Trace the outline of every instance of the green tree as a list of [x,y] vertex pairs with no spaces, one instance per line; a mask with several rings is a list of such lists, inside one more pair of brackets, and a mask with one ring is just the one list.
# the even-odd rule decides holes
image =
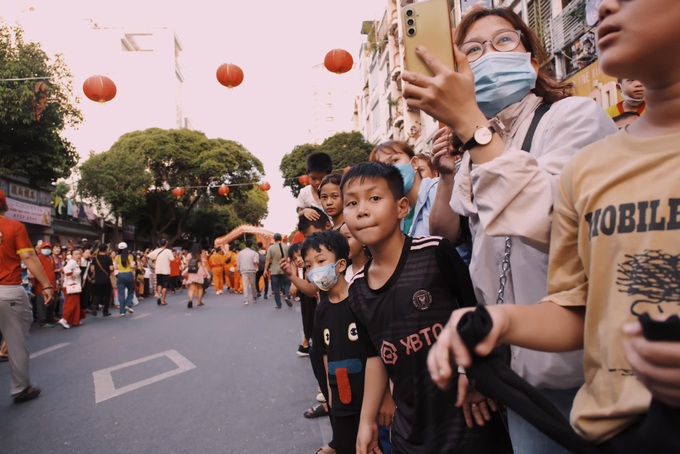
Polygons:
[[[24,41],[22,28],[0,23],[0,97],[0,174],[10,174],[28,178],[34,185],[51,184],[59,178],[67,178],[78,161],[78,155],[73,145],[60,135],[67,125],[75,126],[82,121],[82,115],[73,102],[72,75],[59,54],[51,61],[38,44]],[[42,79],[17,80],[16,79],[37,78]]]
[[132,153],[115,145],[109,151],[99,154],[92,154],[80,167],[80,179],[77,184],[78,191],[81,196],[91,198],[101,207],[106,205],[115,222],[114,242],[120,240],[119,229],[121,218],[129,221],[135,219],[136,215],[145,204],[146,190],[152,183],[151,174],[145,170],[146,161],[143,155]]
[[[196,225],[195,221],[190,222],[192,214],[197,209],[208,210],[213,205],[234,205],[234,217],[238,218],[236,208],[242,210],[240,204],[254,199],[249,193],[259,180],[263,172],[262,163],[237,142],[223,139],[208,139],[202,132],[187,130],[169,130],[151,128],[125,134],[107,151],[99,155],[93,155],[81,167],[81,180],[79,188],[83,195],[100,198],[109,206],[112,212],[118,212],[127,221],[137,223],[138,231],[149,234],[154,244],[161,234],[168,236],[171,243],[192,232],[187,231],[189,225]],[[112,191],[102,188],[141,174],[145,177],[131,184],[132,193],[129,204],[126,196],[119,196],[120,188]],[[263,193],[264,203],[255,203],[247,211],[250,220],[257,222],[265,216],[267,196]],[[123,156],[127,165],[135,165],[134,169],[126,167],[122,168],[107,161],[97,161],[108,155]],[[217,190],[221,184],[232,184],[228,199],[218,195]],[[177,199],[171,192],[174,187],[184,188],[185,194]],[[106,183],[101,183],[103,173],[107,175]],[[92,191],[90,184],[100,189]],[[236,225],[243,221],[234,219]],[[202,237],[206,231],[202,231],[198,237]]]
[[284,178],[284,186],[290,187],[293,196],[297,197],[302,187],[298,180],[299,176],[306,175],[306,160],[309,155],[316,152],[324,152],[330,155],[333,163],[334,171],[340,173],[346,167],[366,161],[374,145],[369,142],[358,132],[340,132],[326,139],[321,145],[305,144],[295,146],[292,151],[283,157],[279,168]]

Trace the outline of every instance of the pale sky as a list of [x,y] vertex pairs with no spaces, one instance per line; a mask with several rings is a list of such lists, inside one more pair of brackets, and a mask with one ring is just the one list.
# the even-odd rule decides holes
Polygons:
[[[296,145],[310,142],[308,115],[311,78],[326,78],[326,83],[348,83],[338,78],[353,78],[357,83],[356,93],[360,91],[357,69],[340,76],[312,67],[322,64],[326,52],[334,48],[345,48],[357,59],[361,42],[366,38],[359,33],[363,20],[381,19],[387,0],[287,0],[236,1],[192,0],[183,2],[164,0],[121,0],[114,2],[88,0],[0,0],[0,15],[11,23],[18,19],[25,29],[27,38],[38,40],[49,55],[60,52],[74,72],[74,90],[82,99],[79,106],[86,117],[83,125],[76,131],[66,133],[85,158],[91,149],[96,152],[106,151],[120,135],[105,114],[107,106],[100,106],[82,97],[81,88],[85,74],[109,74],[115,82],[117,70],[107,58],[106,51],[76,34],[69,36],[70,31],[81,27],[85,19],[92,19],[103,27],[163,26],[174,29],[184,47],[180,62],[185,79],[183,97],[185,113],[191,120],[193,129],[204,131],[209,138],[219,137],[239,142],[264,163],[267,181],[271,182],[269,214],[263,225],[269,229],[286,233],[294,229],[296,223],[295,202],[288,188],[283,189],[279,166],[281,158]],[[229,61],[243,68],[245,78],[242,85],[231,90],[218,84],[214,75],[218,66]],[[121,90],[125,85],[118,84],[121,100],[126,95]],[[69,52],[80,55],[69,60]]]

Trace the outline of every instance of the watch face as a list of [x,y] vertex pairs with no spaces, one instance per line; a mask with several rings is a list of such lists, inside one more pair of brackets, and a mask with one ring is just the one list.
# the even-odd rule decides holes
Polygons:
[[493,132],[489,128],[483,127],[484,128],[479,128],[474,132],[474,137],[477,143],[481,145],[485,145],[491,142],[493,136]]

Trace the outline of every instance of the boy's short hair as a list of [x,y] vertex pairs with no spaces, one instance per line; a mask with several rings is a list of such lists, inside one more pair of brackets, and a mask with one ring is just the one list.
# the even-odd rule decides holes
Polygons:
[[341,191],[344,199],[344,187],[355,180],[359,180],[359,183],[363,183],[367,179],[381,179],[385,180],[396,201],[404,197],[404,189],[403,178],[399,170],[394,166],[378,162],[369,162],[356,165],[350,168],[347,173],[343,176],[341,183]]
[[330,220],[328,216],[324,211],[317,207],[312,206],[307,208],[314,210],[319,213],[319,217],[316,221],[311,221],[302,214],[299,215],[298,226],[298,230],[304,234],[311,227],[315,227],[322,230],[325,230]]
[[302,243],[294,243],[289,246],[287,255],[289,259],[293,260],[294,258],[295,253],[299,252],[301,251]]
[[248,239],[245,242],[246,249],[247,248],[251,248],[252,246],[252,240]]
[[307,173],[315,172],[319,172],[327,174],[331,173],[333,169],[332,158],[327,153],[321,152],[313,153],[308,156],[306,161]]
[[349,254],[349,244],[346,238],[336,230],[325,230],[327,231],[313,233],[306,237],[304,242],[302,243],[301,250],[302,257],[304,258],[309,250],[312,249],[318,252],[321,252],[321,245],[336,256],[336,261],[342,259],[348,260]]
[[263,247],[263,243],[261,242],[257,242],[257,245],[258,249],[262,249]]

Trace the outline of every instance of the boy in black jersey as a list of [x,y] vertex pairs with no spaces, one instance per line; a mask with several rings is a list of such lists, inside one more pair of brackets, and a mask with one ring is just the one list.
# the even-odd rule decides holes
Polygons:
[[320,301],[316,310],[313,331],[313,344],[323,356],[330,394],[328,402],[331,408],[331,421],[333,432],[334,448],[338,454],[354,453],[364,389],[364,375],[366,358],[358,335],[355,318],[350,309],[348,299],[348,284],[344,278],[344,272],[347,266],[349,247],[347,240],[336,229],[315,233],[306,237],[301,250],[307,272],[307,278],[320,292]]
[[370,249],[372,257],[353,278],[349,290],[350,307],[358,320],[358,333],[367,353],[365,388],[357,442],[357,453],[376,453],[378,434],[376,419],[379,406],[389,378],[393,381],[393,397],[397,407],[392,425],[391,441],[394,453],[492,453],[496,454],[512,452],[499,416],[495,415],[482,427],[467,428],[461,408],[454,407],[456,399],[456,385],[445,391],[435,386],[428,374],[426,362],[429,349],[455,309],[476,304],[467,267],[448,240],[438,237],[409,238],[400,231],[400,221],[410,210],[404,194],[403,180],[397,167],[375,162],[355,165],[344,175],[341,186],[346,224],[352,236]]

